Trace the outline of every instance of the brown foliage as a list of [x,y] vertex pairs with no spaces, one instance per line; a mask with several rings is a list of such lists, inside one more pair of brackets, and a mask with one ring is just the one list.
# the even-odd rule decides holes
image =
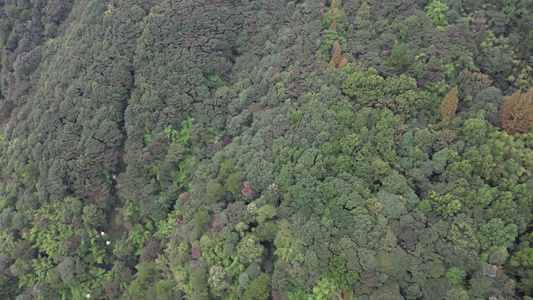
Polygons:
[[253,36],[257,34],[257,29],[256,18],[251,18],[249,22],[248,29],[248,35]]
[[459,90],[458,97],[462,99],[473,98],[476,93],[490,86],[493,81],[489,77],[488,75],[478,72],[471,72],[468,70],[464,70],[460,72],[460,73],[457,79],[457,83],[459,86]]
[[329,29],[335,31],[337,30],[337,23],[335,19],[334,19],[331,24]]
[[39,218],[38,223],[39,227],[43,228],[41,229],[46,229],[50,224],[50,223],[49,219],[45,217],[42,215],[40,215]]
[[344,58],[338,65],[337,67],[340,69],[346,66],[347,64],[348,63],[346,58]]
[[249,181],[245,181],[243,182],[244,190],[243,188],[242,193],[245,197],[250,198],[254,196],[255,195],[255,191],[252,189],[250,184]]
[[458,99],[458,89],[456,85],[450,92],[448,92],[442,101],[439,107],[441,114],[442,118],[446,117],[453,118],[457,109]]
[[340,45],[338,41],[335,41],[333,44],[331,52],[331,57],[330,66],[335,67],[337,67],[341,61],[341,52]]
[[152,152],[157,155],[157,154],[161,154],[164,150],[164,145],[161,141],[155,140],[153,140],[150,145]]
[[509,97],[505,103],[504,103],[499,111],[499,116],[504,130],[509,134],[528,132],[528,129],[533,126],[533,88],[521,95],[521,90],[519,90]]
[[196,259],[201,256],[202,250],[198,248],[193,248],[195,247],[191,248],[191,256],[195,259]]
[[224,220],[221,219],[220,214],[221,213],[215,213],[213,216],[213,221],[212,225],[211,232],[214,237],[216,237],[220,234],[221,234],[223,229],[225,225],[226,224]]
[[77,249],[81,244],[81,240],[82,240],[80,236],[76,235],[73,235],[70,240],[71,242],[71,246],[75,249]]

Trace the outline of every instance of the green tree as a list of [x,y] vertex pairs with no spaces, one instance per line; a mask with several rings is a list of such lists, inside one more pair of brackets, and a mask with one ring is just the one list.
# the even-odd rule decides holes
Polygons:
[[73,220],[81,215],[83,210],[83,206],[82,202],[78,199],[73,197],[65,197],[64,201],[66,205],[66,213],[69,220]]
[[318,300],[329,300],[333,298],[341,298],[341,294],[339,293],[337,288],[334,282],[328,278],[322,278],[313,288],[313,296]]
[[210,266],[209,272],[208,285],[209,283],[210,290],[213,295],[220,296],[226,295],[231,282],[232,278],[231,270],[218,265]]
[[445,300],[468,300],[469,298],[468,292],[466,290],[459,288],[454,288],[446,292]]
[[94,228],[97,228],[103,225],[105,220],[105,215],[102,211],[102,210],[98,208],[98,205],[94,204],[90,204],[92,205],[87,205],[83,207],[83,216],[82,216],[84,223]]
[[4,297],[4,299],[13,299],[19,291],[18,286],[15,281],[11,280],[10,279],[10,278],[3,274],[0,274],[0,296]]
[[190,296],[196,299],[208,299],[208,275],[205,269],[200,269],[193,274],[190,279],[190,287],[192,291],[192,295]]
[[342,90],[346,95],[357,98],[359,103],[365,105],[380,98],[384,96],[383,90],[385,85],[385,81],[383,77],[379,76],[377,70],[370,68],[364,71],[357,71],[349,75],[346,79],[342,84]]
[[494,280],[492,278],[484,277],[477,277],[479,278],[474,278],[470,280],[470,288],[469,293],[470,297],[473,297],[478,299],[481,298],[487,298],[491,292],[491,288],[493,284]]
[[420,204],[420,208],[424,211],[430,212],[426,209],[426,205],[430,204],[430,209],[439,215],[443,216],[445,218],[449,218],[455,215],[461,210],[462,206],[461,202],[457,199],[452,194],[440,195],[433,191],[428,194],[427,199],[423,200]]
[[335,255],[330,259],[327,272],[326,271],[325,277],[335,284],[342,292],[347,292],[353,290],[353,285],[358,276],[357,272],[350,270],[346,269],[346,254],[339,255]]
[[243,188],[243,184],[244,176],[242,171],[238,171],[229,175],[225,181],[226,189],[233,194],[234,197],[238,197],[240,195]]
[[65,285],[74,285],[74,284],[78,283],[78,281],[75,274],[75,261],[73,257],[66,257],[59,265],[58,263],[58,268],[61,279]]
[[248,300],[265,300],[269,297],[271,281],[270,277],[267,274],[263,273],[251,282],[246,289],[243,295],[243,299]]
[[446,271],[445,276],[446,279],[455,286],[462,285],[464,280],[466,276],[466,272],[465,272],[454,266]]
[[150,295],[154,294],[156,287],[154,283],[160,279],[160,274],[157,269],[155,263],[149,262],[141,262],[135,267],[138,271],[135,276],[135,280],[131,284],[129,288],[129,293],[133,299],[146,299]]
[[400,175],[396,170],[393,170],[390,175],[382,179],[382,188],[383,190],[393,194],[403,194],[407,191],[408,187],[407,182],[404,176]]
[[241,241],[237,247],[237,254],[239,258],[239,261],[246,265],[247,265],[253,262],[261,262],[263,253],[265,248],[257,241],[256,235],[249,235],[241,240]]
[[515,253],[511,258],[510,263],[512,267],[514,267],[519,277],[519,282],[518,286],[520,290],[527,294],[533,293],[533,249],[529,247]]
[[195,216],[193,221],[194,227],[194,231],[192,237],[193,241],[201,237],[210,227],[212,218],[211,217],[206,211],[202,210],[198,211]]
[[424,10],[428,15],[431,20],[438,26],[446,26],[447,22],[445,20],[446,13],[447,13],[449,9],[447,5],[436,0],[434,0],[425,7]]
[[217,203],[223,199],[224,199],[226,191],[223,186],[219,183],[214,183],[210,185],[209,185],[206,192],[204,196],[204,200],[208,205],[212,204]]
[[396,44],[392,50],[387,62],[390,65],[395,69],[397,74],[400,75],[404,69],[404,67],[408,65],[410,60],[408,54],[409,50],[406,44],[402,43],[398,44]]
[[431,279],[427,281],[424,285],[423,290],[424,299],[437,299],[441,300],[445,298],[446,296],[446,292],[447,292],[453,288],[451,284],[446,280],[444,278],[441,278],[437,279]]
[[379,191],[377,195],[377,199],[383,206],[382,210],[382,214],[388,219],[396,219],[403,215],[407,213],[405,206],[400,199],[399,196],[383,191]]
[[173,294],[173,290],[174,284],[172,281],[158,281],[156,284],[156,289],[158,297],[165,300],[171,298]]
[[479,227],[477,235],[478,240],[482,249],[485,251],[492,249],[496,249],[502,247],[510,247],[513,243],[517,235],[517,226],[514,224],[506,224],[499,218],[493,218],[487,223]]
[[263,224],[265,221],[266,220],[271,219],[276,216],[276,209],[274,206],[270,205],[267,205],[260,207],[257,212],[257,217],[256,219],[259,224]]
[[5,230],[7,230],[11,229],[12,221],[13,218],[15,214],[16,213],[14,209],[10,208],[8,208],[0,214],[0,229]]

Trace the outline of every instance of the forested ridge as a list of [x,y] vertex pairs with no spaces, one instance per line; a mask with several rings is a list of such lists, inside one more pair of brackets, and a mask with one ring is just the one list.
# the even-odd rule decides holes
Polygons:
[[533,299],[533,0],[266,0],[139,1],[135,0],[2,0],[0,14],[0,299],[215,299],[404,300]]

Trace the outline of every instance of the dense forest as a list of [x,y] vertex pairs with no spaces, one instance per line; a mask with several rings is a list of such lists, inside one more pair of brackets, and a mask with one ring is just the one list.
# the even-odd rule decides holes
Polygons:
[[533,0],[159,0],[1,0],[0,17],[0,299],[176,299],[403,300],[533,299]]

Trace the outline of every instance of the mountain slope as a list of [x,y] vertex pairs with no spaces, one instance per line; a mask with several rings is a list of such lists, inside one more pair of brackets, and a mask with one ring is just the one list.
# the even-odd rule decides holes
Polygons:
[[[0,38],[2,49],[1,149],[2,187],[0,191],[0,291],[5,299],[158,299],[471,299],[526,297],[532,293],[530,263],[533,151],[531,133],[508,134],[499,128],[503,96],[531,86],[528,23],[532,3],[494,4],[481,1],[378,1],[370,3],[331,1],[162,1],[158,3],[54,0],[3,4]],[[531,93],[524,93],[519,108],[529,110]]]

